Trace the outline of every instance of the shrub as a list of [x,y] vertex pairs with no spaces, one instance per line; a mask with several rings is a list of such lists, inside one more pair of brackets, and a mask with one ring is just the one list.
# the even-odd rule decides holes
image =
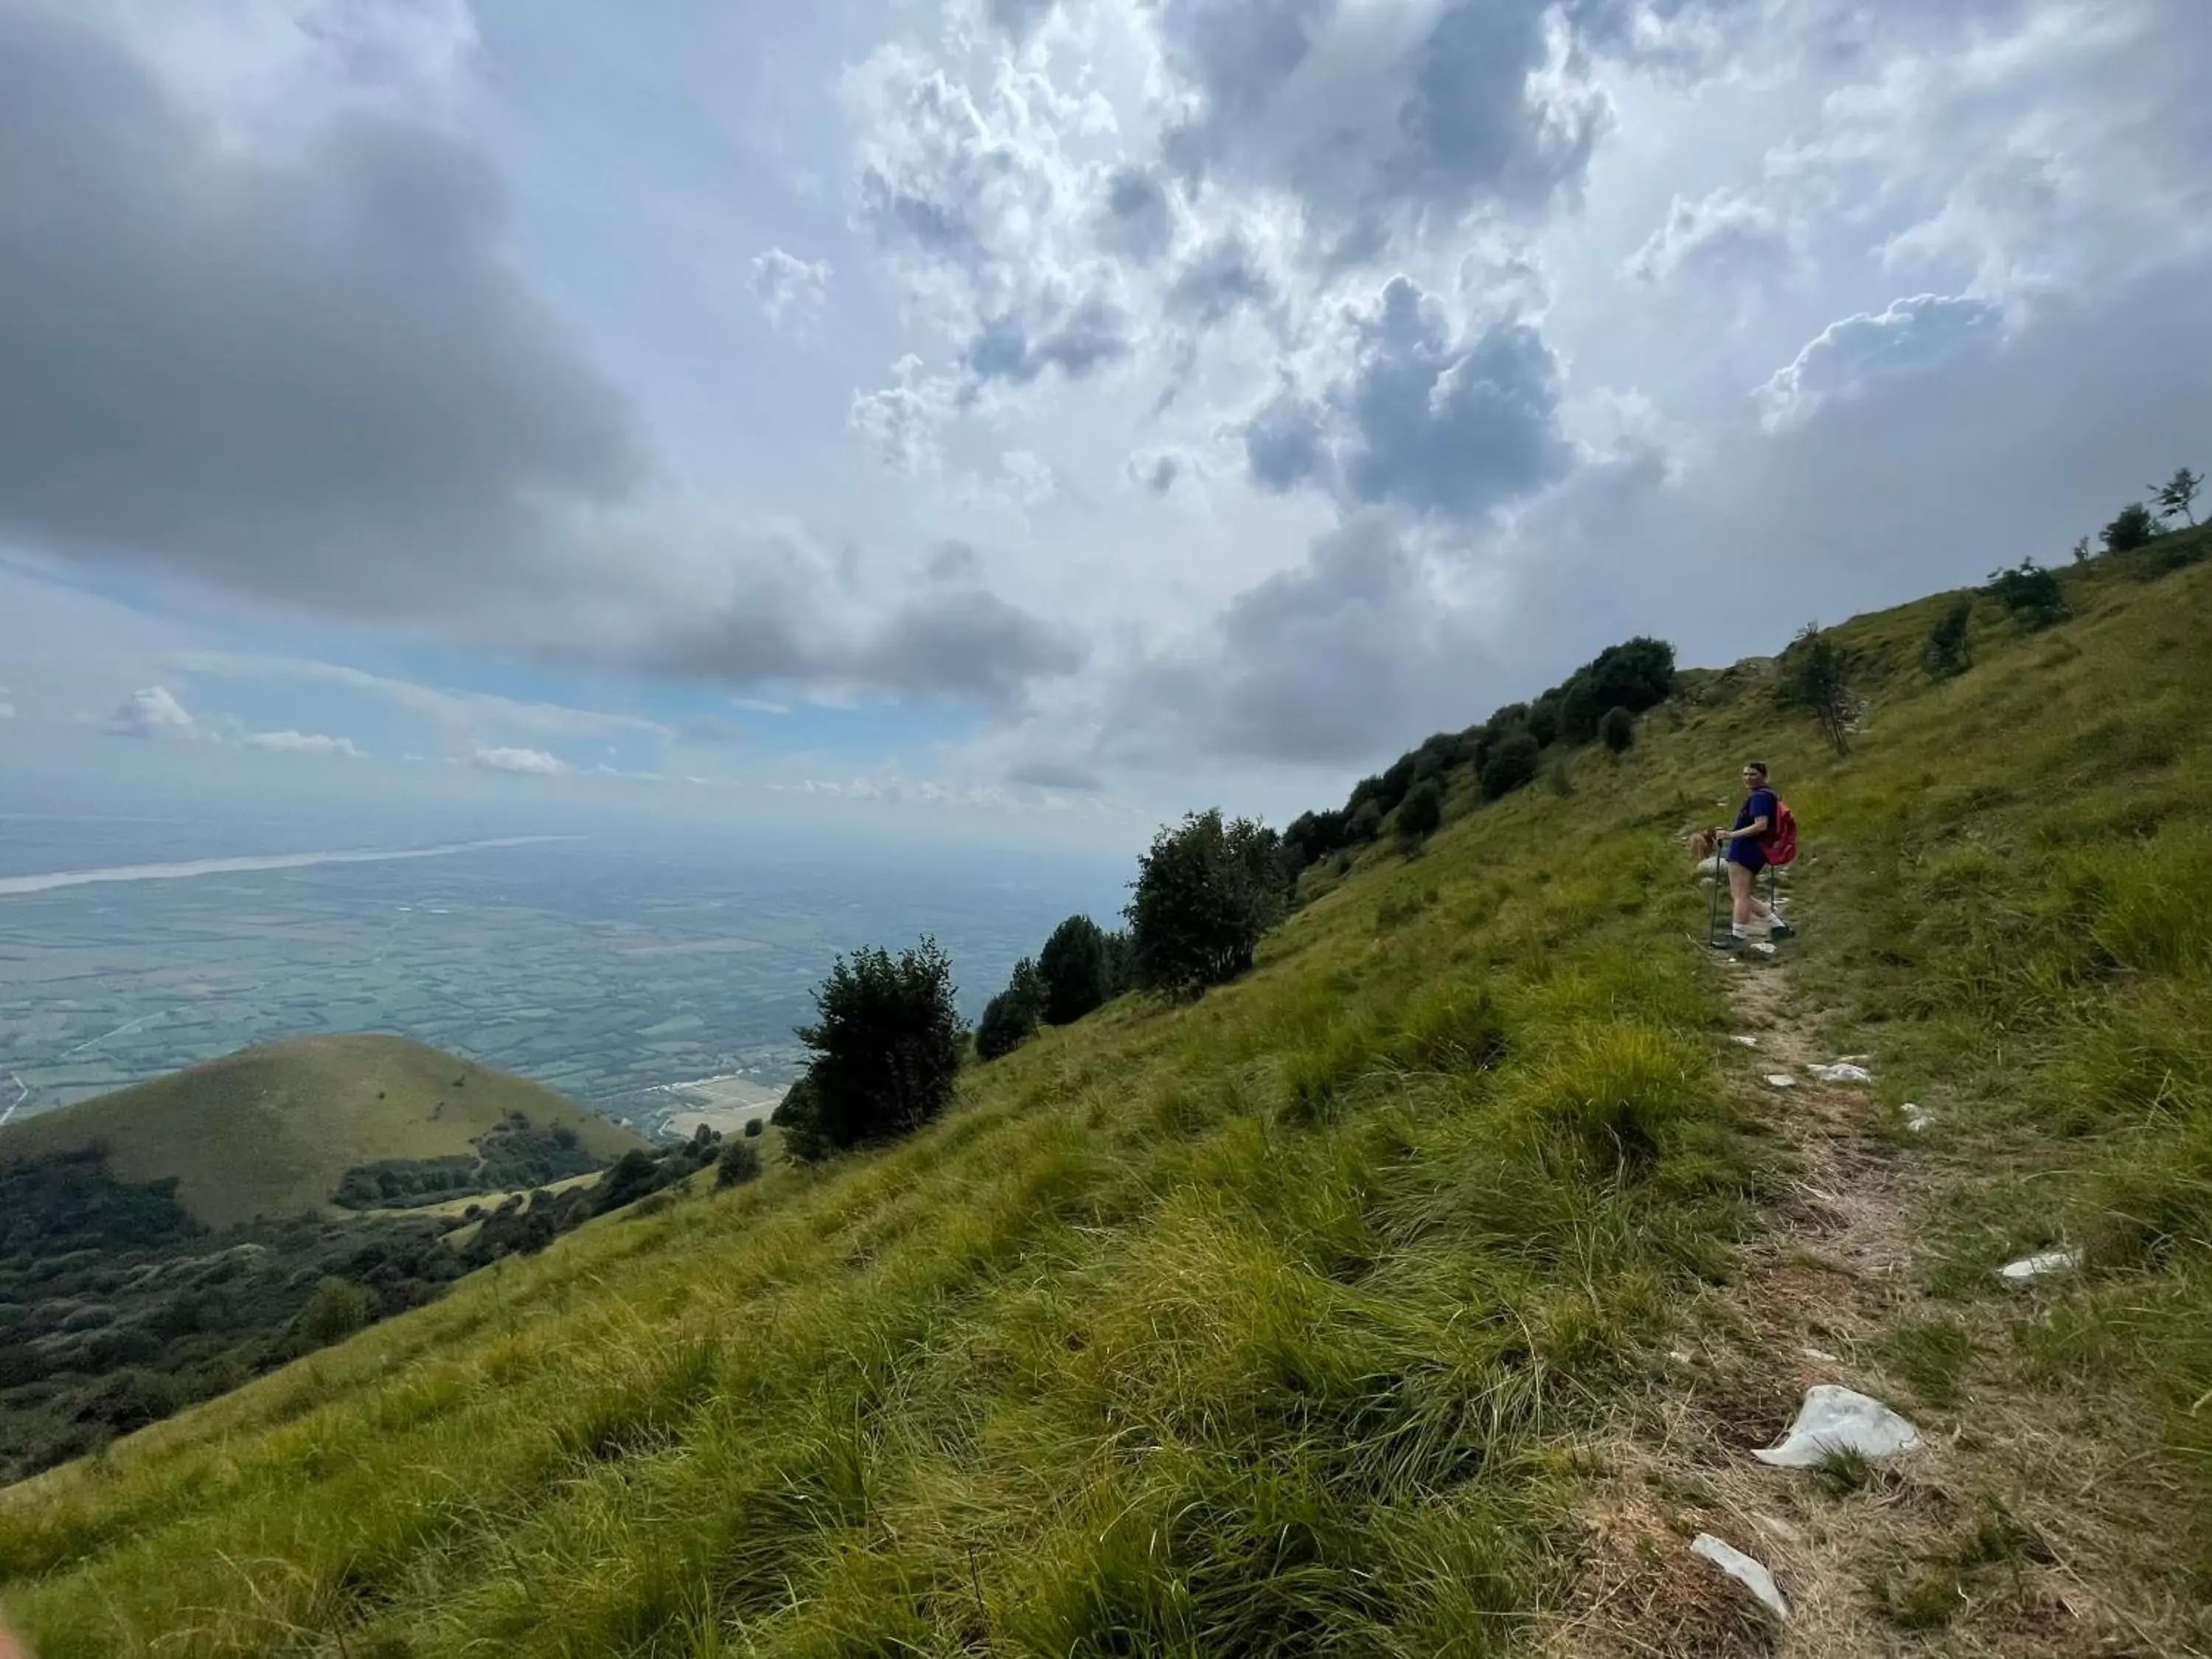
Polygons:
[[1618,705],[1608,710],[1599,724],[1599,734],[1608,751],[1616,755],[1626,752],[1635,743],[1634,717],[1626,708]]
[[1069,916],[1054,929],[1038,956],[1036,968],[1043,990],[1040,1016],[1045,1023],[1057,1025],[1072,1023],[1103,1004],[1112,993],[1103,933],[1090,917],[1079,915]]
[[748,1119],[744,1126],[743,1132],[744,1136],[748,1139],[759,1137],[763,1133],[763,1122],[761,1118]]
[[878,946],[836,958],[830,975],[813,993],[818,1016],[814,1024],[796,1028],[796,1034],[815,1055],[809,1066],[816,1129],[829,1146],[843,1148],[910,1132],[942,1113],[951,1098],[960,1058],[961,1036],[950,961],[931,938],[895,957]]
[[1346,827],[1346,839],[1354,843],[1372,842],[1381,833],[1382,817],[1382,808],[1371,799],[1364,802],[1352,811]]
[[1495,801],[1528,784],[1536,775],[1541,750],[1534,737],[1525,731],[1514,731],[1495,743],[1480,775],[1480,792],[1484,801]]
[[366,1288],[339,1277],[324,1277],[300,1313],[297,1322],[300,1333],[318,1346],[326,1346],[356,1332],[368,1323],[373,1313],[373,1299]]
[[758,1176],[762,1170],[762,1163],[757,1152],[748,1139],[740,1138],[726,1140],[717,1161],[717,1188],[727,1188],[745,1183]]
[[1145,988],[1177,995],[1194,994],[1249,969],[1259,938],[1283,913],[1285,886],[1275,833],[1251,819],[1225,820],[1218,808],[1189,814],[1180,826],[1162,827],[1141,860],[1127,913],[1136,975]]
[[1814,623],[1803,629],[1781,658],[1778,697],[1784,706],[1811,713],[1838,755],[1847,750],[1850,729],[1858,712],[1858,702],[1852,684],[1853,665],[1850,657]]
[[1401,835],[1409,841],[1421,840],[1431,834],[1441,825],[1443,801],[1441,791],[1433,779],[1419,783],[1409,793],[1399,810],[1398,826]]
[[1960,599],[1932,627],[1923,647],[1923,661],[1929,676],[1938,680],[1952,678],[1964,672],[1970,665],[1967,640],[1972,612],[1972,600]]
[[2036,564],[2033,559],[2025,559],[2019,566],[1992,573],[1988,590],[2025,629],[2034,629],[2046,628],[2063,620],[2069,614],[2057,572]]
[[2147,546],[2158,535],[2157,523],[2148,507],[2140,501],[2125,506],[2103,529],[2100,538],[2108,553],[2124,554]]
[[996,994],[986,1005],[975,1032],[975,1048],[978,1058],[987,1062],[1010,1053],[1035,1034],[1037,1025],[1034,1005],[1011,990]]

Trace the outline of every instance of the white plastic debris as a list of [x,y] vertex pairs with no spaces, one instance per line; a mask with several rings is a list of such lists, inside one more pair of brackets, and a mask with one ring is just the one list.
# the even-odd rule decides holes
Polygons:
[[1759,1046],[1759,1038],[1754,1035],[1735,1035],[1731,1037],[1731,1042],[1748,1048],[1756,1048]]
[[2010,1282],[2027,1282],[2049,1274],[2078,1270],[2083,1264],[2083,1254],[2079,1249],[2063,1249],[2028,1256],[2008,1263],[1998,1270],[2000,1277]]
[[1863,1066],[1845,1060],[1829,1065],[1808,1064],[1807,1069],[1817,1080],[1830,1083],[1850,1083],[1870,1084],[1873,1080],[1871,1074]]
[[1745,1587],[1756,1599],[1778,1619],[1789,1618],[1789,1607],[1768,1569],[1761,1563],[1713,1535],[1701,1533],[1691,1543],[1692,1553],[1717,1566],[1722,1571]]
[[1796,1087],[1796,1079],[1793,1075],[1784,1073],[1777,1073],[1765,1075],[1765,1081],[1771,1086],[1779,1089],[1788,1089]]
[[1774,1467],[1804,1468],[1814,1467],[1837,1452],[1854,1452],[1869,1458],[1883,1458],[1911,1449],[1920,1444],[1918,1431],[1911,1422],[1873,1398],[1837,1385],[1821,1383],[1808,1389],[1796,1419],[1783,1440],[1772,1448],[1755,1449],[1752,1455]]

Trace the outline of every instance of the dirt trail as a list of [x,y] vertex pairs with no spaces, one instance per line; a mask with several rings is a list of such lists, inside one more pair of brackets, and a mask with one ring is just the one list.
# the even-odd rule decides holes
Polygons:
[[[2002,1314],[1933,1301],[1916,1281],[1916,1234],[1957,1177],[1939,1151],[1905,1132],[1866,1085],[1819,1083],[1806,1067],[1839,1058],[1816,1047],[1822,1020],[1796,1000],[1786,960],[1753,957],[1724,967],[1737,1019],[1743,1096],[1786,1153],[1787,1189],[1742,1247],[1742,1276],[1703,1297],[1669,1355],[1667,1384],[1625,1407],[1615,1432],[1592,1452],[1604,1473],[1581,1516],[1587,1547],[1573,1601],[1552,1633],[1551,1651],[1577,1659],[1623,1656],[1776,1655],[1790,1659],[1924,1653],[2028,1659],[2179,1651],[2126,1626],[2069,1563],[2100,1553],[2097,1539],[2069,1539],[2065,1522],[2097,1482],[2124,1477],[2119,1455],[2074,1425],[2048,1423],[2049,1402],[2011,1387],[1984,1359],[2008,1351]],[[1774,1470],[1748,1454],[1778,1439],[1809,1385],[1836,1382],[1884,1400],[1917,1423],[1924,1444],[1889,1463],[1833,1473]],[[1698,1531],[1711,1533],[1767,1565],[1792,1608],[1778,1626],[1687,1547]],[[1957,1391],[1912,1360],[1932,1346]]]

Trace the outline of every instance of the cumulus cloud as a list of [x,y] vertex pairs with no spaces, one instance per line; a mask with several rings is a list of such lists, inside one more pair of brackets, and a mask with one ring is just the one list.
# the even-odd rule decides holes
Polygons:
[[167,687],[156,685],[140,690],[124,700],[102,723],[102,730],[112,735],[143,738],[194,738],[204,735],[203,727]]
[[1645,283],[1662,283],[1683,279],[1727,285],[1758,283],[1785,273],[1796,258],[1790,232],[1774,209],[1753,197],[1723,189],[1694,202],[1674,197],[1665,221],[1627,262],[1628,273]]
[[1226,176],[1292,193],[1323,220],[1340,226],[1374,222],[1379,214],[1458,216],[1480,204],[1531,209],[1578,185],[1607,112],[1604,98],[1583,74],[1578,49],[1589,5],[1556,6],[1551,0],[1452,0],[1393,7],[1346,7],[1328,0],[1167,0],[1160,13],[1163,50],[1188,108],[1170,138],[1169,153],[1190,177]]
[[559,775],[570,770],[568,765],[546,750],[523,747],[501,746],[477,748],[471,757],[471,763],[481,769],[506,774],[540,776]]
[[270,752],[304,755],[360,758],[362,753],[349,738],[288,730],[249,734],[241,740],[246,747]]
[[1794,361],[1778,371],[1756,395],[1764,425],[1774,430],[1803,422],[1829,399],[1850,396],[1870,381],[1926,371],[1958,353],[1999,337],[2003,320],[2000,309],[1978,298],[1925,295],[1893,301],[1881,313],[1858,313],[1831,324],[1805,346]]
[[1096,772],[1081,765],[1042,759],[1017,764],[1008,772],[1009,781],[1029,787],[1091,794],[1103,788],[1104,783]]
[[950,380],[928,375],[920,357],[908,353],[894,365],[895,384],[872,392],[855,392],[848,416],[848,428],[862,440],[885,467],[897,473],[914,475],[937,471],[942,465],[941,430],[957,412],[957,391]]
[[1190,459],[1181,452],[1174,450],[1143,450],[1132,454],[1124,466],[1127,481],[1157,495],[1166,495],[1190,468]]
[[529,558],[548,501],[603,502],[621,495],[636,475],[639,452],[624,404],[505,256],[502,191],[483,158],[452,137],[370,112],[343,113],[281,161],[221,142],[109,35],[40,6],[0,9],[0,528],[85,556],[130,556],[287,598],[395,611],[444,602],[457,560],[514,564]]
[[1561,378],[1558,360],[1537,329],[1516,321],[1497,321],[1470,338],[1455,338],[1440,304],[1408,278],[1398,276],[1387,283],[1375,307],[1356,317],[1356,343],[1350,371],[1317,403],[1291,391],[1280,392],[1246,424],[1243,433],[1250,476],[1261,487],[1279,491],[1310,483],[1331,485],[1353,504],[1394,504],[1462,519],[1476,518],[1549,483],[1567,471],[1572,452],[1557,424]]
[[776,246],[751,259],[751,290],[772,324],[781,325],[787,320],[803,322],[817,317],[826,304],[830,269],[826,261],[805,262]]
[[1173,215],[1165,187],[1153,170],[1125,163],[1115,168],[1108,177],[1098,220],[1097,238],[1102,247],[1140,264],[1150,264],[1168,250],[1174,231]]

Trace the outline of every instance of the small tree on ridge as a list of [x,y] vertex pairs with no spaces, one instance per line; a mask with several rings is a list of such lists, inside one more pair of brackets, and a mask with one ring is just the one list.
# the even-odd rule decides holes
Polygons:
[[1163,826],[1140,861],[1132,901],[1127,908],[1133,964],[1139,981],[1147,988],[1187,997],[1233,978],[1250,967],[1258,939],[1284,911],[1285,886],[1277,836],[1255,819],[1225,820],[1218,808],[1189,814],[1179,826]]
[[814,1024],[795,1028],[795,1034],[814,1054],[808,1070],[815,1133],[830,1148],[841,1149],[909,1133],[940,1115],[951,1098],[959,1063],[962,1029],[955,1005],[951,963],[932,938],[894,957],[880,947],[866,948],[836,959],[829,975],[812,993],[818,1014]]

